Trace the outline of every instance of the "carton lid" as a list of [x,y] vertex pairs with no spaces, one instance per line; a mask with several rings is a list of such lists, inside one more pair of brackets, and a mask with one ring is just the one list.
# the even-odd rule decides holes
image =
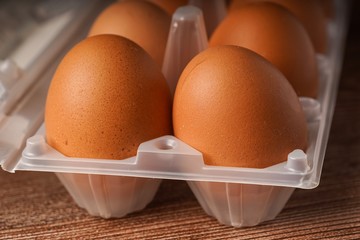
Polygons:
[[77,41],[76,36],[83,36],[86,29],[90,21],[86,21],[89,17],[94,15],[93,11],[97,11],[100,0],[92,0],[90,1],[79,1],[75,5],[71,4],[70,8],[64,9],[59,13],[40,22],[20,45],[15,48],[6,59],[0,60],[0,164],[5,164],[6,161],[20,158],[21,152],[25,146],[26,139],[35,133],[43,121],[44,109],[47,91],[53,73],[65,48],[69,47]]

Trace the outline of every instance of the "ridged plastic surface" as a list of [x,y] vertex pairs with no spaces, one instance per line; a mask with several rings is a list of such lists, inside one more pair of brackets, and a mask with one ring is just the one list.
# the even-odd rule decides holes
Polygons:
[[57,176],[66,188],[76,203],[81,207],[86,209],[91,215],[100,216],[104,218],[119,217],[123,217],[129,213],[141,210],[152,200],[161,182],[161,179],[151,179],[134,177],[130,177],[84,174],[60,173],[56,173]]

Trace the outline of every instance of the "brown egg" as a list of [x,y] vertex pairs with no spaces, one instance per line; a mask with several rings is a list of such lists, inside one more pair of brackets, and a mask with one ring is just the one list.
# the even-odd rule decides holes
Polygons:
[[180,7],[188,4],[188,0],[147,0],[159,6],[171,15],[176,11],[176,9]]
[[46,137],[48,144],[67,156],[76,157],[113,159],[122,159],[136,155],[137,149],[140,143],[160,136],[172,133],[171,124],[171,101],[169,89],[163,76],[156,64],[144,50],[132,41],[116,35],[100,35],[85,39],[68,52],[59,65],[53,78],[48,92],[45,113]]
[[116,2],[108,7],[98,16],[90,30],[89,35],[90,36],[102,34],[114,34],[123,36],[130,39],[142,47],[150,54],[160,67],[162,66],[165,50],[167,40],[171,22],[171,16],[159,7],[147,1],[125,1],[123,2]]
[[334,0],[318,0],[320,3],[323,9],[324,14],[327,18],[331,19],[335,18],[336,12],[336,10]]
[[255,2],[267,1],[275,3],[280,5],[286,8],[296,16],[301,22],[305,28],[309,35],[315,49],[319,53],[325,53],[327,50],[328,41],[327,36],[327,30],[326,26],[327,22],[324,13],[323,9],[319,1],[313,0],[233,0],[229,8],[231,12],[232,10],[243,6],[248,3]]
[[295,149],[306,149],[307,143],[307,127],[305,117],[296,94],[284,76],[270,63],[259,55],[247,49],[236,46],[220,46],[207,49],[192,59],[183,72],[176,89],[173,108],[173,123],[175,136],[203,153],[205,163],[209,165],[241,167],[262,168],[287,160],[287,155]]
[[300,22],[288,11],[279,5],[267,2],[260,2],[246,5],[240,8],[231,11],[218,27],[210,39],[210,46],[221,45],[238,45],[252,50],[263,56],[278,68],[285,76],[294,88],[298,96],[305,96],[315,98],[318,92],[318,71],[316,59],[316,55],[309,37]]

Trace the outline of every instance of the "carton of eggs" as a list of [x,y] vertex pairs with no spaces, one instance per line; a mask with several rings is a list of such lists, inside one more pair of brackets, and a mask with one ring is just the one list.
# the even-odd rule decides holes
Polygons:
[[173,14],[166,45],[164,54],[161,74],[158,58],[145,52],[146,47],[120,36],[105,34],[86,38],[69,51],[59,66],[54,76],[48,93],[44,125],[29,139],[20,159],[4,161],[2,165],[6,171],[26,170],[55,172],[79,206],[85,208],[90,214],[105,217],[121,217],[129,213],[143,209],[152,200],[162,179],[186,180],[205,212],[224,224],[236,227],[253,226],[276,217],[288,200],[295,188],[311,189],[318,185],[333,111],[341,61],[346,19],[346,7],[340,3],[340,7],[328,30],[329,50],[324,54],[317,54],[316,60],[317,70],[316,94],[301,95],[302,91],[294,90],[284,74],[261,55],[239,46],[218,46],[207,49],[208,38],[202,11],[194,6],[179,7]]

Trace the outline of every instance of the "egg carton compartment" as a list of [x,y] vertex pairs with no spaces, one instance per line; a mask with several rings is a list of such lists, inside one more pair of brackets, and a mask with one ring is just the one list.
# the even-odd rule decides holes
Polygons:
[[[173,136],[165,136],[142,143],[139,147],[136,156],[121,160],[74,158],[64,156],[46,143],[45,134],[45,126],[41,126],[37,133],[28,139],[21,158],[8,158],[2,162],[2,168],[7,171],[14,172],[19,170],[52,172],[56,174],[78,205],[87,210],[89,214],[106,218],[124,216],[129,213],[143,209],[153,198],[162,179],[186,180],[205,212],[224,224],[236,227],[253,226],[265,221],[273,219],[282,210],[295,188],[308,189],[315,188],[319,183],[336,97],[337,87],[340,75],[347,22],[347,5],[336,1],[338,5],[336,19],[329,24],[329,36],[331,47],[327,54],[318,56],[320,75],[320,92],[317,99],[299,98],[306,115],[308,124],[309,146],[306,152],[296,149],[288,155],[287,161],[262,169],[211,166],[205,165],[201,153]],[[192,6],[180,7],[174,14],[164,59],[163,72],[173,93],[180,73],[191,58],[208,46],[203,12]],[[44,103],[38,102],[39,106]],[[8,137],[12,136],[9,132]]]
[[[8,43],[14,45],[11,50],[3,54],[4,60],[0,60],[0,163],[13,158],[19,158],[25,145],[26,139],[35,133],[43,121],[44,109],[48,86],[58,63],[61,59],[61,54],[75,42],[79,40],[79,34],[87,23],[89,17],[93,16],[97,8],[101,5],[99,0],[83,1],[66,1],[58,6],[56,1],[48,0],[31,6],[27,15],[16,21],[22,22],[29,21],[32,28],[18,32],[24,40],[17,40],[21,37],[15,37],[7,40],[18,42],[19,44]],[[20,4],[14,6],[21,8]],[[26,11],[22,8],[21,12]]]
[[[255,225],[262,221],[271,219],[279,213],[295,188],[312,188],[319,184],[314,171],[313,154],[310,150],[307,154],[300,150],[296,150],[289,154],[288,161],[263,169],[224,167],[208,166],[204,164],[202,154],[185,143],[173,136],[165,136],[140,144],[136,156],[124,160],[86,159],[66,157],[46,143],[45,136],[45,129],[44,124],[39,130],[36,135],[28,139],[21,161],[3,165],[8,171],[25,170],[55,172],[58,177],[79,206],[85,208],[90,214],[106,218],[113,217],[122,217],[129,213],[143,209],[153,198],[162,179],[186,180],[205,211],[216,218],[224,224],[236,226],[246,226]],[[315,126],[318,120],[314,110],[318,105],[310,106],[313,102],[308,99],[302,99],[302,103],[306,106],[310,126]],[[312,143],[316,141],[317,127],[309,128]],[[239,208],[240,214],[233,211],[240,201],[249,212]],[[259,193],[270,196],[267,198],[259,198]],[[262,212],[255,212],[249,209],[255,208]],[[241,195],[233,195],[234,191]]]

